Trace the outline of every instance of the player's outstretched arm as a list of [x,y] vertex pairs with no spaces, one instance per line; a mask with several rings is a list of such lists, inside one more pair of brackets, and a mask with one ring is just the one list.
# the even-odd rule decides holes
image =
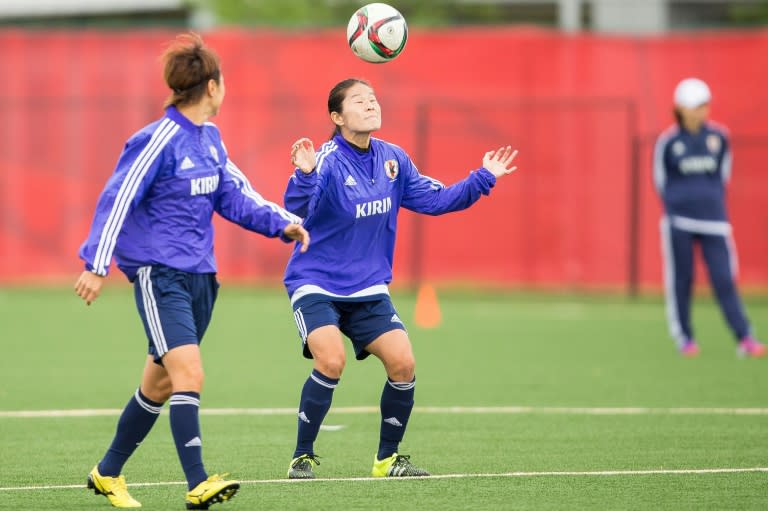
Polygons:
[[311,140],[307,138],[301,138],[292,145],[291,156],[291,160],[292,164],[299,168],[305,174],[311,173],[316,166],[316,154]]
[[85,301],[88,306],[99,296],[101,288],[105,278],[90,271],[86,270],[79,277],[75,285],[76,294]]
[[489,171],[497,178],[499,178],[515,171],[518,167],[511,165],[518,152],[517,150],[512,150],[511,146],[508,146],[487,152],[484,156],[483,161],[483,167]]
[[301,244],[300,252],[306,252],[310,243],[310,237],[308,231],[299,224],[292,223],[287,225],[283,230],[283,235],[288,238],[297,241]]

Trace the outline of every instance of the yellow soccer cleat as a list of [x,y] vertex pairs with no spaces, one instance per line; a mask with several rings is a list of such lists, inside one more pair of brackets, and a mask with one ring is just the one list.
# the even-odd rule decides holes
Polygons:
[[211,504],[223,502],[232,498],[237,492],[240,486],[240,482],[223,479],[227,474],[220,475],[215,474],[199,484],[187,493],[186,500],[186,509],[208,509]]
[[315,475],[313,471],[314,466],[319,465],[318,456],[311,454],[304,454],[291,461],[287,475],[289,479],[314,479]]
[[87,480],[87,488],[94,490],[94,494],[106,496],[113,507],[122,508],[137,508],[141,507],[141,503],[134,499],[128,492],[125,478],[121,475],[117,477],[102,476],[98,471],[98,465],[96,465],[89,474]]
[[400,455],[396,453],[389,457],[379,461],[375,455],[372,473],[372,477],[417,477],[430,475],[427,471],[417,467],[411,463],[408,455]]

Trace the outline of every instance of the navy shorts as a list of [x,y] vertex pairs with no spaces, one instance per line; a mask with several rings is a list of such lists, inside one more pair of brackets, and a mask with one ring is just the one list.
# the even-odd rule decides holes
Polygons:
[[162,357],[170,350],[176,347],[189,344],[200,344],[211,319],[219,285],[213,273],[198,274],[185,272],[162,265],[153,265],[139,268],[134,284],[135,301],[149,341],[148,353],[153,356],[156,363],[161,364]]
[[357,360],[362,360],[370,354],[365,348],[369,344],[383,334],[396,329],[406,330],[391,301],[389,296],[377,297],[368,301],[349,301],[335,300],[331,297],[323,295],[313,294],[301,298],[293,304],[294,317],[303,345],[303,355],[307,358],[313,358],[307,344],[307,337],[312,331],[321,326],[334,325],[353,342]]

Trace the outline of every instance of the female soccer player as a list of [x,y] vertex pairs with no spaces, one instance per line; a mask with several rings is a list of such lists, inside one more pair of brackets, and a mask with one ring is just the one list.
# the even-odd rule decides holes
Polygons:
[[731,154],[728,136],[724,128],[708,121],[711,93],[706,83],[695,78],[681,80],[674,92],[674,112],[677,122],[662,133],[656,143],[654,158],[654,180],[664,207],[664,215],[661,220],[661,231],[667,310],[670,333],[683,356],[692,357],[699,355],[699,347],[694,339],[690,318],[690,305],[693,282],[693,247],[696,242],[700,245],[713,287],[723,313],[738,343],[737,352],[740,356],[759,357],[765,355],[766,347],[752,336],[735,283],[737,263],[725,199],[725,186],[731,175]]
[[414,404],[415,364],[411,344],[405,328],[391,301],[387,285],[392,279],[392,262],[399,207],[426,214],[438,215],[467,208],[489,192],[498,178],[516,170],[511,164],[516,154],[509,146],[486,152],[482,167],[460,182],[448,187],[434,179],[421,175],[407,154],[399,147],[371,136],[381,125],[381,110],[372,86],[360,79],[346,79],[332,88],[328,101],[328,111],[336,130],[316,155],[311,140],[301,139],[294,144],[291,156],[296,169],[287,187],[285,202],[287,209],[305,218],[305,226],[313,232],[313,248],[307,253],[294,252],[288,264],[284,281],[291,301],[297,326],[302,339],[304,356],[314,359],[314,368],[302,389],[298,417],[298,441],[288,472],[288,478],[314,478],[313,467],[318,464],[313,445],[345,365],[345,354],[342,333],[352,340],[359,361],[372,354],[382,361],[387,374],[380,402],[381,418],[379,447],[374,459],[372,474],[376,477],[424,476],[429,473],[413,465],[407,456],[397,453]]
[[126,509],[142,505],[130,496],[121,472],[124,464],[151,429],[163,405],[170,397],[170,423],[174,441],[188,484],[187,509],[207,509],[211,504],[232,498],[240,484],[206,472],[202,460],[198,413],[203,376],[199,345],[210,320],[219,285],[215,277],[216,265],[213,253],[212,215],[214,211],[232,222],[266,236],[299,241],[303,252],[309,244],[308,232],[300,225],[300,219],[261,197],[227,155],[218,130],[208,119],[218,113],[226,93],[219,58],[195,33],[178,36],[163,54],[165,82],[172,91],[162,118],[141,129],[128,140],[116,168],[99,199],[90,233],[79,252],[86,268],[75,285],[76,293],[90,305],[98,296],[113,257],[134,286],[136,303],[150,343],[140,386],[123,411],[111,446],[87,478],[88,487],[107,497],[113,506]]

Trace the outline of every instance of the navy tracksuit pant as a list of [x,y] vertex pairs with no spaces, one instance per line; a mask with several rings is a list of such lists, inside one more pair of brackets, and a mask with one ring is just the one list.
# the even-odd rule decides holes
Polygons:
[[680,344],[694,338],[690,318],[691,300],[694,278],[694,245],[699,244],[709,275],[710,281],[723,314],[737,341],[749,335],[750,329],[736,286],[737,262],[734,246],[730,233],[708,233],[685,230],[671,224],[667,216],[661,220],[661,231],[667,317],[671,336]]

